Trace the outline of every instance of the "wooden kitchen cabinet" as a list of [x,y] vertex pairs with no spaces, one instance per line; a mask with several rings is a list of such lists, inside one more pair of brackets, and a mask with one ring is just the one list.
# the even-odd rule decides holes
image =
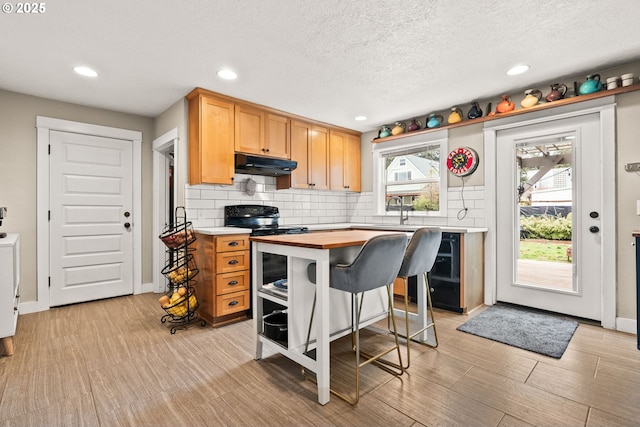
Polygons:
[[[355,131],[334,127],[273,109],[223,95],[197,87],[187,95],[189,111],[189,181],[190,185],[203,184],[233,184],[235,169],[235,153],[239,153],[294,160],[298,165],[291,175],[279,176],[276,181],[277,189],[295,188],[324,190],[361,191],[360,136]],[[333,155],[330,150],[331,134],[335,135]],[[329,168],[336,169],[330,174]]]
[[1,294],[0,301],[0,354],[4,348],[4,354],[8,356],[13,355],[14,351],[13,342],[13,337],[15,334],[18,316],[19,302],[20,297],[19,293],[20,277],[20,239],[18,234],[6,234],[8,235],[0,240],[0,290]]
[[291,159],[297,161],[297,168],[288,176],[277,177],[277,189],[288,188],[312,189],[323,190],[329,189],[329,173],[328,169],[329,163],[329,129],[324,127],[301,121],[291,120]]
[[235,105],[235,151],[250,154],[260,154],[265,155],[264,131],[265,123],[265,114],[262,110],[255,108],[239,105]]
[[250,266],[249,235],[220,235],[216,236],[196,232],[197,238],[195,242],[196,250],[195,256],[199,271],[195,286],[199,304],[198,313],[200,317],[214,326],[220,326],[235,321],[246,319],[250,306]]
[[267,112],[265,120],[265,140],[266,154],[273,157],[291,159],[290,123],[290,119],[288,117]]
[[210,184],[232,184],[234,177],[235,106],[233,102],[212,96],[202,89],[195,89],[187,96],[189,109],[189,150],[189,183],[192,185],[205,183]]
[[235,107],[235,151],[250,154],[289,159],[291,155],[290,150],[289,125],[289,121],[288,117],[270,113],[261,109],[237,104]]
[[361,170],[360,147],[360,137],[343,132],[332,130],[330,132],[329,159],[329,167],[330,189],[340,191],[352,191],[357,192],[361,191]]

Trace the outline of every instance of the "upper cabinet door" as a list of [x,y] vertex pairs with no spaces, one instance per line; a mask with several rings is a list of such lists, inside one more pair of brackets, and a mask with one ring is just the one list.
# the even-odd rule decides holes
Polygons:
[[329,173],[330,189],[335,190],[342,191],[346,190],[345,169],[345,151],[347,142],[345,134],[331,130],[330,133],[329,158]]
[[290,126],[290,121],[288,117],[283,116],[270,113],[266,113],[265,132],[265,140],[264,153],[269,156],[281,158],[291,159]]
[[234,103],[201,94],[195,90],[189,97],[189,181],[192,185],[204,183],[213,184],[232,184],[234,175]]
[[347,134],[346,140],[344,161],[345,177],[345,185],[347,191],[360,192],[361,190],[361,138],[358,136]]
[[267,155],[264,146],[264,138],[265,116],[264,111],[257,109],[240,105],[235,105],[235,151],[245,153],[263,155]]
[[328,159],[329,137],[329,129],[313,125],[311,129],[309,148],[309,186],[314,189],[320,190],[329,189],[328,172]]
[[354,135],[342,132],[330,130],[330,135],[329,158],[329,164],[330,186],[331,190],[361,192],[361,170],[360,147],[360,138]]
[[289,177],[279,177],[278,180],[285,182],[280,188],[301,188],[305,189],[309,188],[309,151],[308,147],[309,143],[311,128],[310,124],[294,120],[292,120],[290,125],[291,131],[291,159],[297,161],[297,168],[291,172],[290,179],[290,183],[287,183]]

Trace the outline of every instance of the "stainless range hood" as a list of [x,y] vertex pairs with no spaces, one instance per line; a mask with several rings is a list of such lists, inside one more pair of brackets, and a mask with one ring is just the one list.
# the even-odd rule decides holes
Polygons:
[[256,156],[237,153],[235,155],[235,172],[240,173],[258,175],[273,176],[290,175],[292,171],[297,167],[297,162],[285,159]]

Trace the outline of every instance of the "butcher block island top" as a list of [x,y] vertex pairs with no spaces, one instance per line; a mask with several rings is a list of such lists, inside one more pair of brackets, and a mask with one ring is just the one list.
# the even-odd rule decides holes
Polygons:
[[361,245],[373,237],[386,234],[397,234],[398,232],[391,231],[369,230],[339,230],[341,231],[318,232],[303,234],[290,234],[270,236],[251,236],[250,240],[254,242],[268,243],[317,249],[331,249]]

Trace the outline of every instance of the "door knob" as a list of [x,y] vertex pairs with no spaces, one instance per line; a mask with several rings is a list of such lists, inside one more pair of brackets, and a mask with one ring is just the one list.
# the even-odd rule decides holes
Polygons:
[[124,213],[124,217],[128,218],[130,215],[131,214],[127,211],[125,212]]
[[129,222],[125,222],[124,225],[124,227],[128,229],[129,227],[130,229],[131,225]]
[[589,229],[589,230],[591,233],[595,233],[599,232],[599,227],[595,226],[591,226]]
[[599,213],[595,211],[591,211],[589,214],[590,217],[594,219],[598,218],[599,217]]

